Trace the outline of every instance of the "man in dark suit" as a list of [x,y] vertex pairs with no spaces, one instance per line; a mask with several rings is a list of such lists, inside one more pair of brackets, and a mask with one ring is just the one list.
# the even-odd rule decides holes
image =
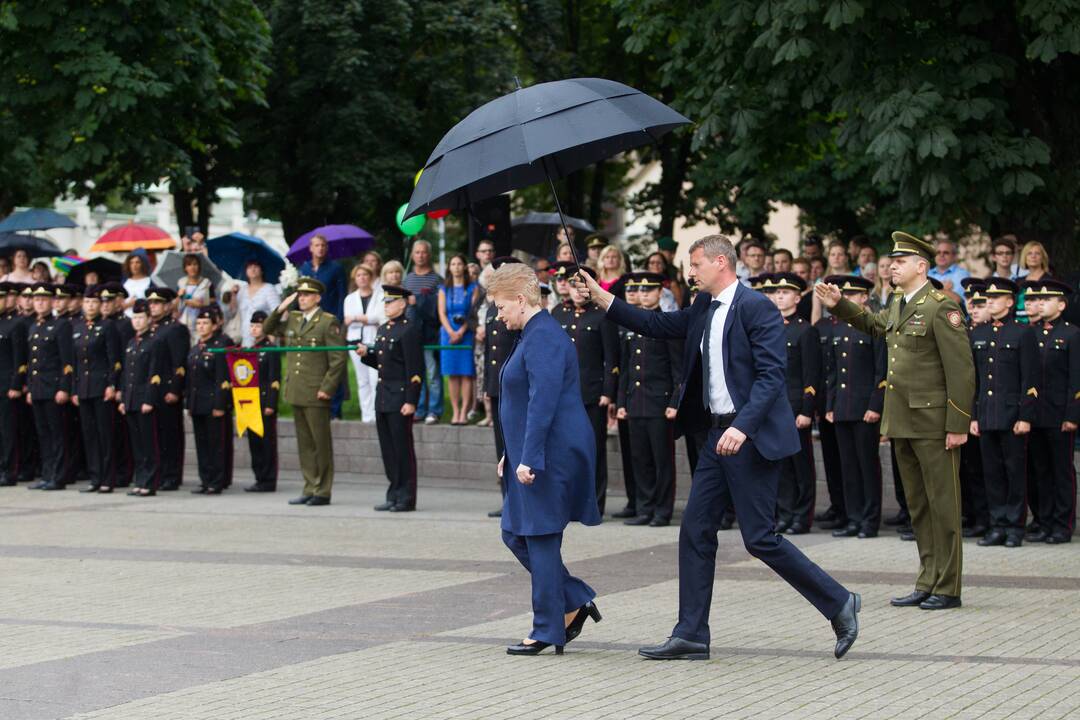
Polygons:
[[669,639],[659,646],[641,648],[638,653],[652,659],[706,659],[709,655],[709,611],[711,603],[721,508],[732,498],[746,549],[771,567],[831,621],[836,635],[835,656],[842,658],[857,638],[860,596],[845,589],[773,529],[779,474],[778,461],[800,451],[799,437],[785,390],[785,338],[779,310],[765,297],[739,284],[735,271],[736,257],[731,242],[720,234],[698,239],[690,248],[690,278],[695,278],[702,289],[692,307],[675,312],[657,313],[634,309],[613,297],[590,278],[583,278],[597,302],[616,323],[652,337],[685,338],[683,380],[676,419],[676,432],[690,432],[708,426],[708,435],[696,468],[680,531],[680,618]]

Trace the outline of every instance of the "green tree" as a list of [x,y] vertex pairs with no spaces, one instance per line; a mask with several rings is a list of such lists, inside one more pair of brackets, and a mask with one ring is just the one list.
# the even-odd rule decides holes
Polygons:
[[72,193],[98,203],[119,189],[129,199],[136,199],[150,185],[166,178],[174,190],[181,227],[194,221],[191,200],[198,210],[198,220],[205,228],[209,206],[222,174],[216,159],[221,150],[239,143],[236,120],[241,107],[262,103],[269,35],[264,19],[251,0],[140,0],[90,1],[38,0],[32,3],[0,0],[0,139],[2,166],[15,162],[34,171],[0,178],[0,212],[32,195]]

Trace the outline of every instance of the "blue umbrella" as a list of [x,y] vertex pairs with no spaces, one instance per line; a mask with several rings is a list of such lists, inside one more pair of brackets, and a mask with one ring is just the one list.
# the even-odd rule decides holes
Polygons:
[[25,250],[30,258],[43,257],[56,257],[64,255],[55,244],[46,238],[0,231],[0,254],[10,254],[17,250]]
[[0,232],[9,232],[43,230],[58,228],[74,228],[78,225],[65,215],[48,209],[31,208],[26,210],[13,213],[0,222]]
[[263,240],[257,237],[238,232],[234,232],[207,240],[207,249],[210,259],[222,270],[237,279],[245,279],[244,266],[250,260],[257,260],[262,267],[265,281],[272,284],[277,283],[286,264],[281,255]]

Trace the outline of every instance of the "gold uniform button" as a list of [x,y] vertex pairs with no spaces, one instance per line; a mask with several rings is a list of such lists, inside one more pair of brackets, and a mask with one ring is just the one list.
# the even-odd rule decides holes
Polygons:
[[636,381],[635,384],[635,386],[640,386],[640,381]]
[[641,349],[640,348],[636,350],[636,354],[640,354],[641,353]]
[[995,358],[991,357],[987,360],[991,363],[993,363]]
[[988,374],[988,379],[992,379],[993,378],[992,374]]
[[640,370],[640,365],[635,365],[635,370]]
[[889,384],[888,387],[890,389],[895,389],[893,385],[891,384]]
[[847,357],[847,353],[845,352],[843,352],[842,355],[842,357]]
[[498,331],[497,330],[493,330],[492,333],[492,335],[497,335],[498,333]]
[[497,365],[497,361],[494,360],[490,362],[493,366],[496,365]]
[[492,350],[496,350],[498,346],[494,345],[492,346]]
[[988,390],[987,393],[988,396],[992,396],[993,395],[993,391],[992,390]]
[[841,372],[844,373],[846,373],[846,368],[841,368]]
[[841,383],[840,387],[842,388],[846,388],[846,383]]

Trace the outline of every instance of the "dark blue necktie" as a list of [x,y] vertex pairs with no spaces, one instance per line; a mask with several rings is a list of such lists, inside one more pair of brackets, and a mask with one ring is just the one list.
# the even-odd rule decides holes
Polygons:
[[717,300],[713,300],[710,304],[705,323],[702,348],[703,362],[703,375],[702,390],[703,402],[706,412],[711,413],[711,401],[709,389],[710,371],[710,338],[714,315],[722,303]]

